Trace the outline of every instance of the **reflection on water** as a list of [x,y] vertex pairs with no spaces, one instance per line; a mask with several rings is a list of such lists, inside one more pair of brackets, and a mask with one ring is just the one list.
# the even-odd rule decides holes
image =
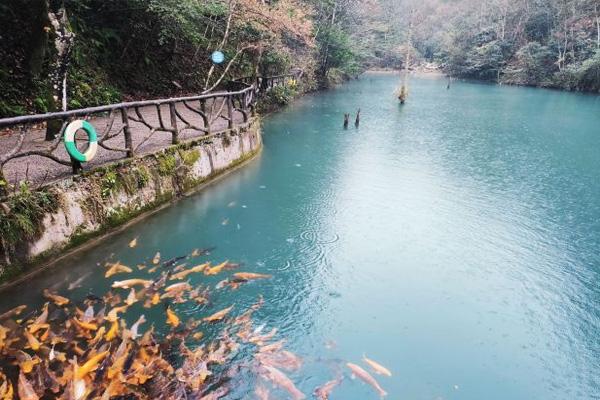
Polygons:
[[[206,190],[127,229],[96,248],[73,257],[15,289],[2,293],[2,308],[24,302],[40,304],[42,288],[49,287],[74,297],[107,290],[109,283],[101,277],[106,259],[131,265],[150,260],[158,250],[165,259],[189,253],[193,248],[216,246],[210,257],[215,263],[226,259],[244,263],[247,270],[275,275],[273,279],[232,292],[224,290],[215,300],[216,306],[234,303],[248,308],[260,292],[268,301],[256,315],[257,323],[279,328],[289,348],[307,359],[303,372],[290,375],[306,394],[333,376],[340,360],[359,361],[364,353],[393,370],[393,378],[379,378],[391,398],[434,399],[594,399],[600,392],[600,295],[599,282],[600,249],[600,97],[533,89],[456,82],[449,91],[444,80],[414,78],[409,101],[402,109],[392,95],[397,82],[394,76],[368,75],[337,90],[304,97],[286,110],[264,120],[265,148],[259,159]],[[333,399],[361,399],[377,397],[368,386],[349,378],[332,394]],[[361,128],[342,130],[342,115],[361,107]],[[192,284],[217,282],[202,276],[191,276]],[[138,247],[129,250],[127,243],[138,236]]]

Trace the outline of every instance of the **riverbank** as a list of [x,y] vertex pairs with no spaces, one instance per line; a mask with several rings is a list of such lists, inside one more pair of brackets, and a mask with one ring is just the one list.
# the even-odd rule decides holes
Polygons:
[[0,281],[10,281],[42,264],[50,264],[66,252],[80,247],[94,238],[106,238],[107,234],[135,219],[153,212],[202,187],[254,157],[261,151],[262,143],[259,117],[253,117],[249,123],[224,132],[190,140],[138,158],[127,159],[102,166],[80,175],[59,180],[39,190],[33,191],[25,187],[1,203],[3,218],[0,252]]
[[[573,85],[569,86],[562,85],[558,83],[549,81],[541,84],[530,83],[507,78],[498,80],[479,79],[472,77],[455,77],[450,75],[445,71],[438,67],[426,66],[424,67],[417,67],[409,71],[409,76],[423,77],[428,78],[447,78],[453,81],[460,80],[467,82],[476,82],[490,84],[512,86],[528,87],[544,89],[549,89],[568,92],[576,92],[586,94],[600,94],[600,92],[593,90],[583,90]],[[400,75],[402,71],[397,69],[387,68],[371,68],[364,73],[371,73],[395,75]]]

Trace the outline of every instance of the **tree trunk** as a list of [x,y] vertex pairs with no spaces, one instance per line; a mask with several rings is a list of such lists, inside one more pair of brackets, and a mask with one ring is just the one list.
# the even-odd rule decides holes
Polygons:
[[263,48],[261,45],[256,53],[255,66],[253,73],[252,80],[254,83],[258,82],[258,78],[261,76],[260,66],[262,61],[263,52]]
[[594,11],[596,14],[596,30],[598,34],[597,33],[596,40],[596,46],[599,50],[600,48],[600,14],[598,11],[598,4],[594,4]]
[[326,80],[327,72],[329,68],[329,57],[330,45],[329,36],[331,33],[331,28],[335,25],[338,3],[338,2],[334,0],[332,13],[328,31],[326,31],[327,35],[325,43],[324,50],[321,61],[321,72],[320,70],[321,79],[325,82]]
[[406,44],[406,48],[405,61],[404,69],[402,77],[402,84],[400,98],[402,104],[404,104],[408,93],[408,89],[407,85],[409,69],[410,61],[410,53],[412,46],[413,22],[413,18],[415,10],[411,8],[410,12],[408,28]]
[[42,71],[43,65],[46,55],[48,43],[48,29],[50,25],[50,21],[48,17],[48,2],[45,0],[37,0],[32,3],[31,9],[33,17],[33,21],[27,57],[27,62],[29,78],[32,82],[34,79],[39,77]]
[[[71,31],[67,16],[66,10],[63,3],[55,13],[52,9],[48,11],[48,18],[53,29],[54,39],[54,44],[56,52],[55,58],[49,75],[51,88],[51,97],[49,102],[50,106],[50,111],[55,111],[59,110],[66,111],[67,107],[67,85],[66,81],[74,40],[74,33]],[[46,140],[53,140],[59,132],[62,125],[60,120],[49,121],[46,130]],[[46,0],[47,5],[49,0]]]

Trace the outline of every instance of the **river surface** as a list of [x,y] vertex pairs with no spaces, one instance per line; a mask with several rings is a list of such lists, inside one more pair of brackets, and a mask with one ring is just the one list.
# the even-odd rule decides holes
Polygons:
[[[264,150],[259,158],[198,194],[152,216],[86,252],[78,254],[16,288],[0,293],[3,309],[18,303],[42,303],[41,290],[49,286],[73,298],[92,292],[102,293],[110,283],[101,278],[107,258],[131,265],[150,259],[159,250],[165,259],[188,253],[194,248],[216,246],[209,258],[216,263],[226,259],[244,263],[244,270],[274,274],[273,279],[244,285],[238,291],[223,290],[214,301],[219,305],[249,306],[262,293],[266,303],[255,317],[268,327],[277,327],[288,348],[305,358],[305,368],[289,376],[306,395],[334,375],[331,363],[359,362],[364,354],[391,369],[394,377],[376,377],[392,399],[600,399],[600,97],[545,90],[456,82],[447,91],[445,79],[412,78],[409,102],[401,108],[393,94],[398,80],[397,76],[369,74],[336,90],[305,96],[283,111],[264,119]],[[347,379],[333,392],[332,399],[377,399],[374,390],[357,380]],[[361,127],[342,130],[343,114],[361,107]],[[83,276],[82,287],[69,292],[65,287]],[[130,250],[127,243],[138,236],[139,247]],[[206,282],[207,276],[192,276],[192,283]],[[163,312],[149,317],[164,321]]]

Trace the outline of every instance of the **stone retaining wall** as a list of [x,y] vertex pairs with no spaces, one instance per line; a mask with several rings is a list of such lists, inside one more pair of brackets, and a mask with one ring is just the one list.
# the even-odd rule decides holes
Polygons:
[[145,212],[155,209],[197,188],[201,185],[258,154],[262,145],[259,119],[252,119],[246,124],[224,133],[204,137],[170,147],[144,157],[129,159],[97,168],[81,175],[59,181],[39,191],[30,191],[26,188],[0,203],[0,281],[5,281],[40,263],[78,246],[95,237],[129,221]]

